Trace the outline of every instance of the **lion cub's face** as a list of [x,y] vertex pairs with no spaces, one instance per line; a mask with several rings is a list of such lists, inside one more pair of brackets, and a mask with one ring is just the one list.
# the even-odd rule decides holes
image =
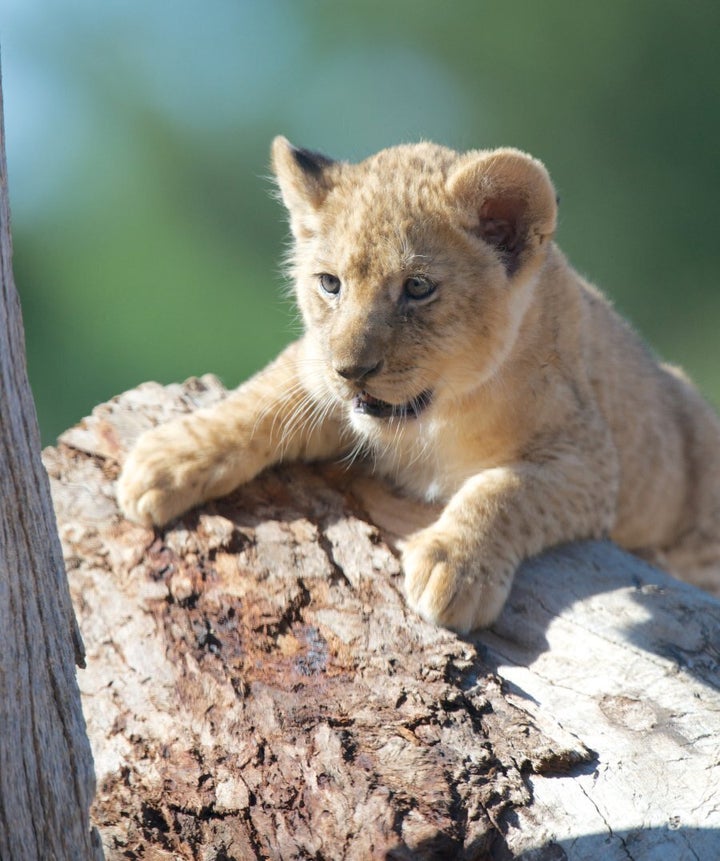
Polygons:
[[273,144],[273,162],[295,239],[292,261],[299,305],[306,325],[311,357],[304,371],[314,389],[327,392],[343,403],[354,426],[363,432],[382,436],[396,433],[398,424],[407,427],[461,399],[496,372],[510,351],[531,295],[534,278],[555,225],[555,195],[543,165],[514,149],[462,154],[427,144],[390,148],[355,166],[294,148],[282,137]]

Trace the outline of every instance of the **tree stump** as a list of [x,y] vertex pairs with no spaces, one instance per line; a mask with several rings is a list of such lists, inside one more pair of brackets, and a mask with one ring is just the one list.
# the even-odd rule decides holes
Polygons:
[[166,387],[150,382],[99,407],[45,454],[74,603],[87,650],[87,666],[80,681],[99,785],[93,813],[108,859],[228,861],[232,859],[602,859],[709,859],[720,857],[720,603],[600,541],[560,548],[524,565],[505,611],[493,629],[467,639],[430,625],[406,608],[396,547],[398,538],[432,519],[434,511],[396,496],[374,479],[331,465],[277,467],[229,496],[190,513],[159,532],[124,521],[114,499],[114,484],[123,458],[140,431],[181,412],[209,405],[226,394],[216,379],[209,376]]

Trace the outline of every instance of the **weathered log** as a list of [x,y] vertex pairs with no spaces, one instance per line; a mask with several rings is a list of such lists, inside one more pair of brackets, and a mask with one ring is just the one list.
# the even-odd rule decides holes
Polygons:
[[75,605],[89,656],[81,684],[100,788],[93,812],[109,859],[512,859],[708,859],[720,857],[720,673],[718,669],[720,603],[602,542],[562,547],[523,566],[505,613],[493,630],[465,639],[428,624],[406,609],[395,540],[433,517],[433,511],[400,498],[370,478],[337,467],[293,465],[269,471],[254,482],[156,532],[123,520],[114,500],[114,481],[124,456],[141,430],[183,411],[210,404],[225,394],[212,376],[168,387],[148,383],[101,406],[45,453]]
[[0,421],[0,859],[7,861],[73,861],[102,857],[98,836],[89,830],[89,811],[94,789],[92,759],[81,710],[80,696],[75,676],[75,662],[83,663],[83,647],[72,610],[47,480],[40,458],[40,442],[35,409],[27,379],[22,318],[13,278],[2,97],[0,89],[0,402],[2,410]]

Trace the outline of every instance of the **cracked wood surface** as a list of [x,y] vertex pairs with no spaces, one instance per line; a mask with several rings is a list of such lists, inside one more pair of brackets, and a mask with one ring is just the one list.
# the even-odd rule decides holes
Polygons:
[[492,630],[466,640],[426,624],[404,606],[395,540],[434,516],[432,510],[398,498],[372,479],[329,466],[281,468],[156,532],[128,523],[118,514],[113,485],[124,455],[142,429],[225,395],[214,377],[172,386],[146,384],[102,406],[45,452],[75,606],[89,657],[80,681],[99,788],[93,813],[108,859],[448,859],[671,859],[720,857],[718,798],[720,715],[718,662],[720,603],[602,542],[560,548],[523,566],[506,611]]

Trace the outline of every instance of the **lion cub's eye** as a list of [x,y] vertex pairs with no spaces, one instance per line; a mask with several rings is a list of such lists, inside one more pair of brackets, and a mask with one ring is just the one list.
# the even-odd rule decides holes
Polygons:
[[337,295],[340,290],[341,283],[339,278],[333,275],[327,273],[323,273],[318,276],[319,284],[324,292],[331,295]]
[[436,289],[437,285],[427,277],[420,275],[415,275],[406,279],[403,285],[403,293],[405,297],[414,300],[419,300],[429,297]]

